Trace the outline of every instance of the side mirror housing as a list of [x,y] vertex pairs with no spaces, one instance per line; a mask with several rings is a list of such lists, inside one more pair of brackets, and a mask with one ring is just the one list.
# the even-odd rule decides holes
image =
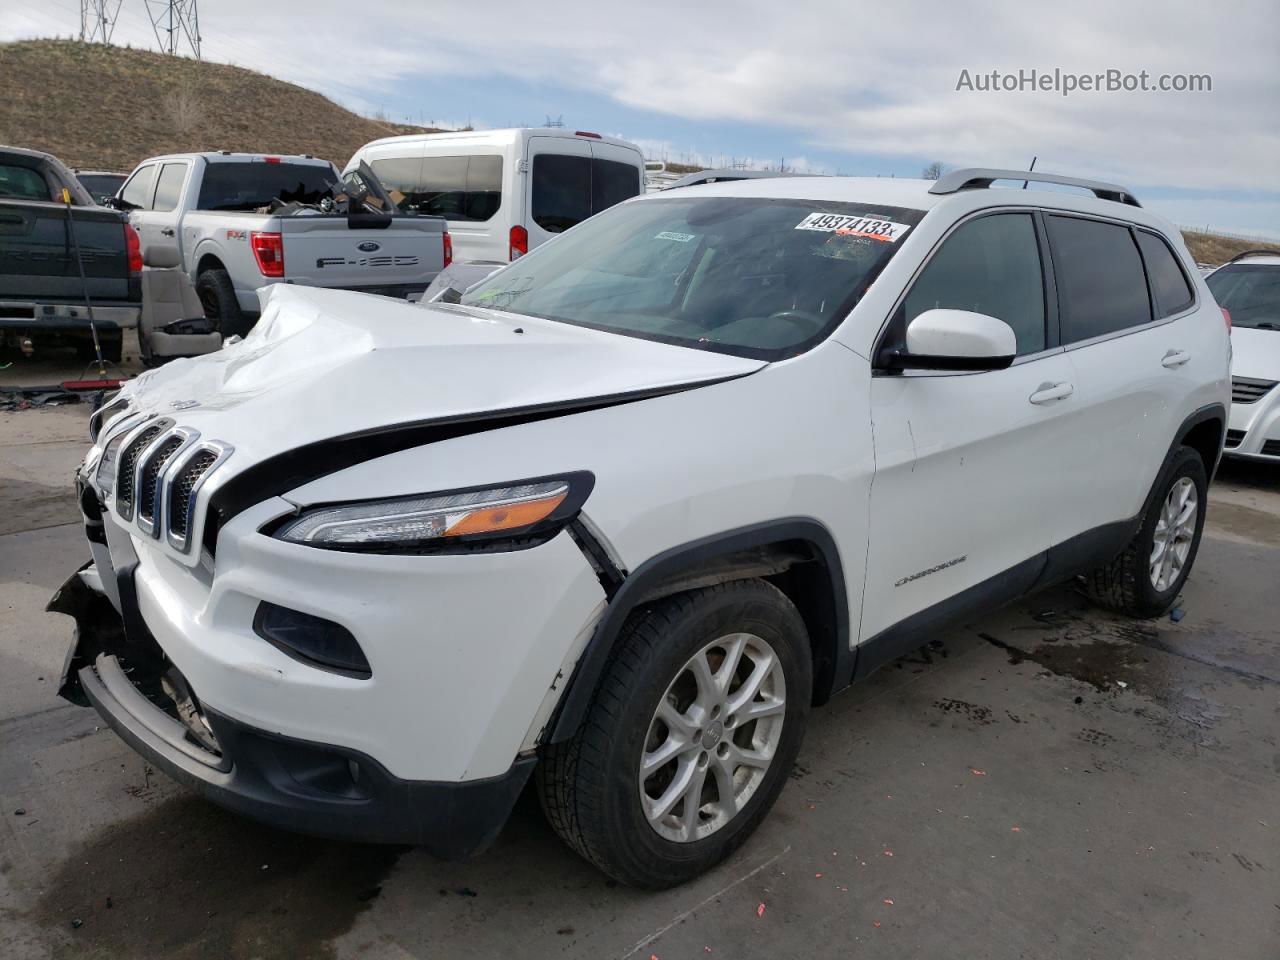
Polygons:
[[970,311],[937,308],[925,311],[911,321],[906,330],[906,350],[893,351],[887,358],[890,369],[909,369],[975,371],[1004,369],[1011,365],[1017,353],[1015,332],[1007,323],[995,317]]

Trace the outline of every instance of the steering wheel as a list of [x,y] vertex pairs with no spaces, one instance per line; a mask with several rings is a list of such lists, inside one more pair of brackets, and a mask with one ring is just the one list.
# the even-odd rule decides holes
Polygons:
[[798,327],[806,339],[811,336],[821,331],[826,321],[821,317],[811,312],[797,309],[787,309],[770,314],[768,319],[783,319]]

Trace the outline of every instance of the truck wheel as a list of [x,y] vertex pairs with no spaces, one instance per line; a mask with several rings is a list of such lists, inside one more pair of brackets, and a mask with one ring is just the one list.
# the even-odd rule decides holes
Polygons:
[[196,291],[203,308],[205,316],[225,338],[235,335],[245,336],[254,324],[242,314],[229,273],[222,269],[209,269],[202,272],[197,279]]
[[1207,503],[1208,475],[1199,453],[1184,445],[1173,453],[1165,465],[1150,497],[1138,532],[1120,555],[1084,579],[1087,592],[1100,604],[1136,617],[1148,618],[1160,615],[1173,603],[1191,571],[1201,539]]
[[765,816],[785,784],[802,741],[812,690],[812,663],[806,628],[797,610],[783,593],[763,580],[747,580],[692,591],[645,606],[628,621],[579,731],[569,741],[549,747],[537,772],[542,806],[553,828],[578,853],[618,881],[641,888],[661,889],[681,884],[707,871],[742,844]]

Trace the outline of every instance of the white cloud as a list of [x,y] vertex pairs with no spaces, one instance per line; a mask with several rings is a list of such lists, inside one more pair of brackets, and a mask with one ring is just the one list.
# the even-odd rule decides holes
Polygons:
[[[1035,7],[1009,0],[981,0],[945,5],[927,0],[899,0],[894,4],[800,0],[781,6],[769,0],[695,4],[650,0],[641,7],[576,0],[495,0],[481,8],[459,2],[405,5],[397,0],[365,0],[356,9],[338,0],[221,1],[201,9],[206,56],[235,62],[320,89],[361,110],[374,110],[411,76],[496,77],[511,84],[542,83],[602,94],[630,106],[695,120],[734,121],[783,130],[815,151],[940,159],[951,165],[1023,166],[1036,155],[1039,168],[1151,186],[1275,191],[1274,173],[1280,154],[1280,70],[1275,66],[1280,7],[1271,0],[1238,0],[1228,8],[1195,0],[1170,0],[1157,6],[1108,0],[1075,0]],[[957,93],[959,73],[1055,68],[1078,73],[1105,71],[1211,74],[1212,93]],[[0,17],[0,38],[32,34],[32,23],[65,18],[71,30],[73,0],[42,7],[42,19]],[[116,40],[154,45],[141,1],[125,0]],[[676,153],[718,160],[714,141],[673,148]]]

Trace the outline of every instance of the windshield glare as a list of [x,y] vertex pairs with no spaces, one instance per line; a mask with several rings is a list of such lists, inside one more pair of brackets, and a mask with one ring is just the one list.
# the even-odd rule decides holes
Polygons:
[[469,290],[462,302],[654,340],[761,359],[777,359],[803,351],[825,337],[856,303],[924,212],[902,208],[806,200],[723,197],[679,197],[625,203],[593,217]]
[[1218,303],[1230,313],[1233,326],[1280,330],[1280,266],[1269,264],[1231,264],[1216,271],[1205,280]]

